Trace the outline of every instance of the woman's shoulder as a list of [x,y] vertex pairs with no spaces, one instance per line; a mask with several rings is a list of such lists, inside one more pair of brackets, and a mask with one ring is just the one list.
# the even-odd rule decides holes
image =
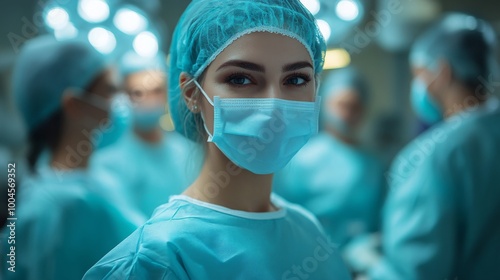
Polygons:
[[193,231],[197,229],[193,224],[194,219],[189,219],[183,213],[188,205],[175,201],[171,201],[158,207],[151,218],[113,249],[88,271],[83,279],[183,279],[187,279],[179,258],[180,244],[183,244],[189,231]]
[[187,279],[184,272],[176,261],[176,249],[172,247],[172,242],[169,242],[164,231],[159,231],[150,225],[145,224],[134,232],[114,248],[93,266],[85,275],[82,279],[170,279],[174,280],[179,279]]

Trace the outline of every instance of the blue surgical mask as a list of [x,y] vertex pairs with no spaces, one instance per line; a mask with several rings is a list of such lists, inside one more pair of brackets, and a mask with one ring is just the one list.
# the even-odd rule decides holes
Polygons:
[[205,125],[205,129],[209,135],[208,142],[212,142],[235,164],[256,174],[271,174],[283,168],[300,149],[304,146],[311,136],[317,133],[320,101],[319,96],[315,102],[292,101],[273,98],[222,98],[215,96],[213,102],[195,80],[194,82],[208,101],[214,108],[213,134],[210,133]]
[[92,130],[91,140],[96,150],[97,149],[101,149],[114,143],[130,129],[132,118],[132,106],[130,100],[126,94],[119,93],[115,95],[107,104],[97,96],[91,95],[86,98],[82,99],[86,102],[96,107],[108,112],[109,122],[104,125],[100,125]]
[[134,124],[136,128],[142,131],[151,131],[159,127],[159,122],[161,117],[166,114],[165,106],[155,106],[157,107],[148,108],[136,107],[134,110]]
[[438,122],[442,119],[442,110],[432,98],[428,91],[427,86],[424,81],[417,77],[413,81],[411,89],[411,104],[415,112],[420,119],[426,123],[430,125],[434,124]]

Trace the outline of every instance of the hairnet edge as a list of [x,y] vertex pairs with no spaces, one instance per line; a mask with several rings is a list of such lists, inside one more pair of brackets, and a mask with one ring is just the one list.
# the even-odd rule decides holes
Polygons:
[[[314,57],[311,48],[297,35],[292,32],[288,31],[284,29],[270,26],[260,26],[254,28],[248,29],[238,33],[233,36],[215,52],[194,74],[194,78],[198,78],[208,66],[215,60],[217,56],[221,53],[230,45],[235,41],[240,38],[246,35],[257,32],[266,32],[276,34],[278,34],[289,37],[298,41],[305,47],[309,54],[312,62],[314,62]],[[319,70],[318,69],[314,69],[315,73]]]

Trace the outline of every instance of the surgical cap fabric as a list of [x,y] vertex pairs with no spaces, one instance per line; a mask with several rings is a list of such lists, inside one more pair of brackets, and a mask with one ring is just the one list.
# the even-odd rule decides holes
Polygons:
[[[210,64],[223,50],[240,37],[255,32],[269,32],[288,36],[297,40],[302,43],[309,53],[313,62],[315,74],[320,73],[323,67],[326,44],[310,12],[297,0],[194,0],[187,8],[180,20],[174,32],[170,52],[171,58],[169,94],[170,109],[177,130],[191,139],[195,138],[195,126],[193,116],[188,114],[188,109],[182,100],[179,79],[181,72],[185,72],[195,79],[199,77]],[[186,115],[192,119],[185,119]]]
[[410,55],[410,61],[413,66],[424,67],[435,71],[440,60],[444,60],[449,63],[456,78],[468,85],[474,86],[479,76],[486,77],[494,73],[497,67],[494,57],[494,50],[496,43],[495,34],[491,26],[484,21],[469,15],[457,13],[451,13],[442,18],[416,41]]
[[77,39],[58,41],[47,34],[30,40],[23,47],[17,60],[13,74],[13,92],[15,101],[30,132],[52,115],[61,105],[61,98],[66,88],[76,88],[85,89],[107,65],[104,57],[88,44]]

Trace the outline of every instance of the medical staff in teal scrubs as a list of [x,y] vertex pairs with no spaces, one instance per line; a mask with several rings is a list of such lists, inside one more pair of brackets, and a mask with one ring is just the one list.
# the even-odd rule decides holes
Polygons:
[[[130,102],[125,95],[119,94],[113,73],[104,58],[86,42],[75,39],[60,42],[47,34],[27,41],[18,56],[13,75],[13,89],[14,99],[28,130],[30,142],[28,161],[33,173],[16,187],[15,232],[15,243],[2,243],[2,279],[42,280],[67,279],[80,279],[88,269],[111,249],[135,230],[144,221],[119,209],[102,195],[97,183],[93,181],[88,170],[89,161],[94,151],[111,144],[119,138],[128,126],[131,112]],[[9,271],[5,260],[7,253],[4,249],[15,245],[15,272]]]
[[117,143],[96,153],[92,160],[92,170],[93,176],[107,192],[110,199],[127,208],[132,208],[146,219],[151,216],[156,207],[168,202],[169,196],[180,194],[198,175],[202,160],[202,151],[191,141],[174,131],[165,131],[165,129],[173,130],[170,117],[167,110],[167,84],[165,56],[161,53],[152,58],[141,57],[136,52],[129,52],[123,56],[119,64],[119,68],[123,81],[123,85],[133,104],[133,129],[129,130]]
[[383,232],[383,260],[369,272],[371,279],[390,280],[409,279],[496,279],[500,273],[499,261],[500,257],[500,106],[498,98],[491,91],[491,81],[495,81],[497,64],[494,58],[495,36],[492,28],[486,22],[469,15],[453,13],[444,17],[416,41],[410,57],[414,78],[412,89],[412,102],[418,117],[435,125],[412,142],[396,157],[389,175],[391,190],[384,213]]

